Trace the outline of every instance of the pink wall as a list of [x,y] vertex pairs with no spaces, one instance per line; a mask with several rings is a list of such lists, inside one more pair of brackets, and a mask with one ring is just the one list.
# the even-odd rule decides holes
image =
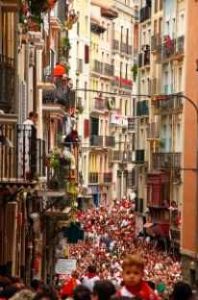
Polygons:
[[[190,97],[194,102],[195,100],[198,106],[198,72],[196,72],[196,60],[198,57],[198,35],[197,31],[198,25],[198,19],[197,15],[198,9],[198,3],[194,0],[187,0],[186,2],[188,7],[187,12],[186,40],[185,61],[185,87],[184,94]],[[196,236],[198,233],[196,226],[196,201],[198,201],[196,198],[196,181],[196,172],[189,170],[185,170],[183,173],[183,185],[184,189],[183,198],[183,208],[182,237],[181,246],[182,250],[192,251],[195,250],[195,244]],[[184,134],[184,168],[196,168],[196,154],[195,156],[196,148],[196,137],[198,134],[198,130],[196,127],[196,116],[195,111],[190,104],[185,101],[184,111],[185,115]]]

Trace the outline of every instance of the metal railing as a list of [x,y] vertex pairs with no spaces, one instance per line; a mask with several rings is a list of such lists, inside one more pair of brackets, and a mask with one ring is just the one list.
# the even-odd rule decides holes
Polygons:
[[90,146],[94,146],[103,147],[103,136],[93,135],[90,137]]
[[50,77],[46,77],[45,80],[45,82],[55,83],[55,87],[53,89],[45,90],[44,88],[43,93],[43,104],[59,104],[63,106],[64,106],[65,110],[76,107],[75,106],[75,91],[69,88],[68,87],[67,81],[62,79],[63,78],[56,78],[54,79]]
[[136,127],[136,118],[134,117],[129,117],[128,120],[128,130],[131,131],[135,131]]
[[0,182],[21,181],[30,181],[34,180],[38,177],[45,176],[45,142],[42,140],[36,138],[36,127],[29,125],[20,125],[5,123],[0,123]]
[[114,39],[112,42],[112,49],[115,50],[119,50],[119,41]]
[[177,55],[180,55],[184,53],[184,46],[185,40],[184,36],[181,36],[177,38],[173,39],[168,36],[166,37],[165,38],[165,42],[163,42],[159,48],[160,50],[160,54],[158,58],[158,61],[162,60],[171,59],[175,57],[177,57]]
[[158,139],[159,137],[159,128],[157,122],[153,122],[149,124],[147,130],[147,139],[153,139],[151,140],[155,139]]
[[154,103],[156,109],[156,113],[159,114],[171,114],[176,111],[182,111],[183,107],[183,99],[175,96],[173,95],[174,96],[167,98],[169,99],[163,100],[156,100]]
[[106,99],[104,98],[100,98],[98,97],[94,99],[94,107],[96,110],[100,110],[103,111],[106,107]]
[[113,136],[105,136],[104,138],[105,146],[108,147],[115,147],[115,137]]
[[103,182],[106,183],[112,183],[112,172],[106,172],[108,173],[103,173]]
[[83,59],[81,59],[77,58],[77,72],[82,73],[83,71]]
[[140,22],[143,22],[151,18],[151,8],[148,6],[144,6],[146,7],[142,7],[140,10]]
[[152,159],[153,169],[164,169],[168,171],[169,169],[174,168],[172,169],[176,168],[180,169],[181,167],[181,153],[177,152],[163,152],[165,153],[159,152],[157,152],[152,154]]
[[145,66],[150,64],[150,50],[147,50],[139,54],[138,59],[138,66],[141,67]]
[[14,59],[8,57],[4,55],[0,54],[0,109],[4,110],[4,112],[9,112],[12,107],[13,104],[15,99],[15,64]]
[[89,183],[92,184],[97,184],[99,181],[99,173],[97,172],[90,172],[89,175]]
[[105,75],[110,76],[114,76],[114,66],[106,63],[103,65],[102,73]]

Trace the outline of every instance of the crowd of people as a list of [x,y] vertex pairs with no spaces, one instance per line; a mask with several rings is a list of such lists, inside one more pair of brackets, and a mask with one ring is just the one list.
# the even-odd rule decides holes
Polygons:
[[77,262],[77,268],[63,283],[55,286],[54,282],[55,289],[48,286],[37,280],[33,280],[29,289],[23,284],[19,278],[0,276],[0,300],[10,299],[15,300],[21,299],[26,300],[54,300],[71,298],[75,300],[127,300],[132,299],[141,300],[160,300],[164,299],[181,300],[191,300],[193,296],[191,287],[187,284],[181,281],[181,267],[179,262],[165,252],[157,249],[155,244],[151,243],[145,238],[140,238],[136,236],[135,227],[135,219],[133,203],[124,199],[119,203],[115,203],[110,207],[102,207],[89,209],[85,212],[79,212],[77,216],[78,222],[80,222],[85,233],[84,240],[69,246],[69,258],[74,258]]
[[153,282],[162,289],[162,286],[169,291],[176,281],[181,280],[181,268],[180,264],[176,259],[165,252],[158,249],[156,249],[156,244],[151,243],[145,238],[137,238],[135,230],[135,216],[132,202],[125,200],[121,202],[117,203],[110,207],[101,207],[97,209],[91,209],[85,213],[81,213],[78,218],[83,226],[86,233],[85,241],[82,241],[77,244],[70,247],[70,256],[77,259],[78,263],[78,272],[80,275],[84,274],[88,265],[94,264],[96,266],[99,277],[103,279],[111,279],[116,286],[119,286],[122,280],[122,269],[121,265],[123,259],[128,253],[141,255],[145,262],[145,280]]

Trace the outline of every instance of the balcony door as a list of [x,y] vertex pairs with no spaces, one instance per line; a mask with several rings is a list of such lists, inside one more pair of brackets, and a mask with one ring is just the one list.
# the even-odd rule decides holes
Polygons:
[[94,135],[98,136],[99,134],[99,119],[97,118],[92,117],[90,121],[92,122],[90,122],[91,124],[91,131],[90,129],[91,135]]

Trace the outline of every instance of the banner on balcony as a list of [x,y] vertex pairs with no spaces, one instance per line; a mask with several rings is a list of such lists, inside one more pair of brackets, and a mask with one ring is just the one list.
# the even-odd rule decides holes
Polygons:
[[67,275],[65,274],[70,274],[74,271],[76,270],[76,259],[58,259],[55,266],[55,273],[58,274],[65,275],[63,274]]

